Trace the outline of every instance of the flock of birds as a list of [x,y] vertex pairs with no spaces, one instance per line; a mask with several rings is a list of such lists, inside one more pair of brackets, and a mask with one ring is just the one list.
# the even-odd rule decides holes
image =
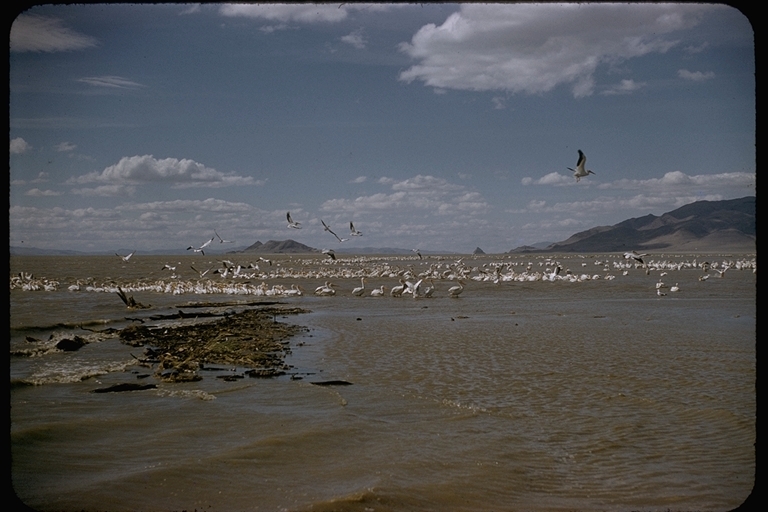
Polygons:
[[[444,256],[431,256],[427,262],[412,256],[354,257],[337,259],[299,258],[282,259],[276,262],[260,256],[257,263],[237,264],[229,260],[220,260],[220,267],[201,270],[193,265],[189,266],[195,277],[184,279],[178,265],[166,264],[158,270],[169,277],[158,278],[149,276],[135,280],[96,282],[94,278],[79,279],[68,285],[52,279],[40,278],[24,272],[11,276],[9,289],[27,291],[56,291],[63,288],[71,292],[108,292],[127,297],[125,293],[146,292],[173,294],[226,294],[281,297],[298,297],[306,294],[298,282],[288,286],[282,282],[268,285],[267,281],[292,279],[323,282],[311,294],[318,296],[334,296],[347,293],[353,296],[431,298],[437,296],[456,298],[461,296],[469,282],[500,284],[506,282],[559,282],[578,283],[601,280],[610,281],[631,271],[659,275],[654,292],[660,297],[680,291],[679,282],[670,287],[662,281],[669,273],[684,270],[699,271],[698,281],[705,281],[712,276],[723,278],[730,269],[756,272],[756,258],[716,261],[649,259],[648,255],[632,251],[619,255],[594,258],[593,264],[600,268],[597,272],[586,269],[589,261],[585,258],[577,271],[566,268],[556,259],[542,256],[538,262],[513,260],[513,255],[479,264],[474,256],[469,262]],[[347,292],[333,281],[357,279],[360,283]],[[380,282],[393,279],[397,283],[390,287]],[[127,264],[132,254],[118,257]],[[372,280],[380,281],[374,288],[366,286]],[[446,282],[450,284],[440,287],[435,283]]]

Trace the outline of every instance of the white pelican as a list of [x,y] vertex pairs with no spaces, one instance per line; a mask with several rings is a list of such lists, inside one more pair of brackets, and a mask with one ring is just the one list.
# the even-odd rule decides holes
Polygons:
[[340,243],[347,240],[348,239],[343,239],[339,237],[336,233],[331,230],[328,225],[327,226],[321,218],[321,222],[323,226],[325,231],[327,231],[337,238],[337,239]]
[[287,216],[288,226],[289,228],[300,229],[301,229],[301,223],[299,222],[294,222],[291,217],[290,212],[287,212]]
[[204,243],[198,248],[194,248],[193,246],[189,246],[186,250],[193,250],[193,252],[200,252],[203,256],[204,254],[204,249],[208,246],[214,241],[215,237],[212,237],[212,238]]
[[193,266],[190,265],[190,268],[196,272],[198,273],[200,278],[204,277],[211,269],[210,268],[204,271],[200,271]]
[[400,284],[400,285],[392,287],[390,291],[390,295],[394,297],[400,297],[403,293],[406,288],[405,280],[401,279],[399,280]]
[[160,269],[162,270],[166,270],[175,271],[176,269],[176,267],[174,266],[168,265],[170,264],[166,264]]
[[464,284],[463,280],[459,280],[458,282],[459,284],[450,288],[448,290],[451,297],[457,297],[462,293],[464,288]]
[[365,277],[361,277],[361,286],[357,287],[352,290],[352,295],[357,296],[362,296],[365,291]]
[[324,249],[323,248],[322,253],[328,255],[332,260],[336,260],[336,256],[334,251],[330,249]]
[[336,294],[336,292],[333,288],[335,285],[332,283],[326,281],[324,285],[317,288],[314,293],[317,295],[326,296],[331,296]]
[[359,231],[354,227],[353,222],[350,222],[350,226],[351,236],[361,236],[364,234],[363,233]]
[[670,292],[675,292],[679,291],[679,287],[677,282],[675,285],[670,288]]
[[632,252],[625,252],[624,254],[624,258],[627,259],[635,259],[633,260],[640,262],[638,263],[644,264],[642,257],[647,256],[647,253],[639,254],[634,251],[630,251]]
[[596,174],[589,170],[585,170],[586,157],[583,152],[579,148],[578,152],[579,156],[577,163],[577,168],[575,169],[568,167],[568,169],[572,171],[577,182],[579,182],[580,178],[588,176],[590,174]]
[[429,298],[433,295],[435,290],[435,286],[433,281],[434,280],[430,279],[431,286],[426,288],[423,295],[425,298]]
[[128,262],[130,258],[134,255],[136,251],[134,251],[129,254],[125,256],[115,253],[116,255],[117,256],[121,258],[124,262]]
[[215,235],[218,239],[219,239],[220,243],[233,243],[234,241],[225,240],[219,236],[215,229],[214,231]]
[[371,296],[377,297],[379,296],[383,296],[385,292],[385,286],[383,285],[379,288],[373,289],[371,292]]
[[419,259],[423,259],[423,258],[421,254],[419,249],[412,249],[412,251],[416,253],[418,255]]
[[667,294],[661,291],[661,288],[657,288],[656,291],[658,296],[666,296]]

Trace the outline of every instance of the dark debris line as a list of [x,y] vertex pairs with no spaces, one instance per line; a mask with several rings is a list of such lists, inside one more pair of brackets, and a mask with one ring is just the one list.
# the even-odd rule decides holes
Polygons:
[[122,330],[119,335],[121,342],[134,346],[146,346],[143,357],[137,359],[139,363],[150,367],[155,366],[155,376],[165,382],[189,382],[203,379],[198,373],[206,364],[251,368],[246,374],[255,377],[271,377],[284,374],[286,369],[285,356],[289,351],[287,339],[309,329],[305,327],[281,323],[276,320],[278,315],[299,314],[309,312],[300,308],[285,308],[265,307],[229,314],[215,321],[190,325],[167,326],[150,328],[142,325],[131,325]]

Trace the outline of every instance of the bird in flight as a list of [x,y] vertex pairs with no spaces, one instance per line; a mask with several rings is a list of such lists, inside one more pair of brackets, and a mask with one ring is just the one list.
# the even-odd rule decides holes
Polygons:
[[288,226],[289,228],[300,229],[301,229],[301,223],[299,222],[294,222],[291,217],[290,212],[287,212],[287,216]]
[[189,246],[186,250],[193,250],[193,252],[200,252],[203,256],[204,254],[204,249],[207,247],[214,241],[215,237],[212,237],[212,238],[204,243],[198,248],[194,248],[193,246]]
[[579,182],[580,178],[588,176],[590,174],[595,174],[593,171],[585,169],[586,157],[583,152],[579,148],[578,152],[579,156],[576,169],[568,167],[568,169],[572,171],[577,182]]
[[336,256],[334,251],[330,249],[324,249],[323,248],[322,253],[328,255],[332,260],[336,260]]
[[354,227],[353,222],[350,222],[350,226],[351,236],[361,236],[364,234],[363,233],[359,231]]
[[121,258],[124,262],[128,262],[130,258],[134,255],[136,251],[134,251],[129,254],[125,256],[115,253],[116,255],[117,256]]
[[644,264],[642,257],[647,256],[647,253],[639,254],[634,251],[630,251],[632,252],[625,252],[624,255],[625,259],[633,259],[641,264]]
[[412,249],[412,251],[416,253],[418,255],[419,259],[423,259],[423,256],[421,254],[419,249]]
[[225,240],[219,236],[215,229],[214,231],[215,235],[218,239],[219,239],[220,243],[233,243],[234,241]]
[[321,222],[323,226],[325,231],[327,231],[337,238],[337,239],[340,243],[347,240],[346,238],[343,239],[339,237],[336,233],[332,231],[326,223],[321,219]]

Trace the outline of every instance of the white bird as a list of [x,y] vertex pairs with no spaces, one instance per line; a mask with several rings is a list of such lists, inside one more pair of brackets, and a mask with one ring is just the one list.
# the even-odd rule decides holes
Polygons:
[[666,296],[667,294],[661,291],[661,288],[657,288],[656,291],[658,296]]
[[129,254],[125,256],[115,253],[116,255],[117,256],[121,258],[124,262],[128,262],[130,258],[134,255],[136,251],[134,251]]
[[448,290],[451,297],[457,297],[462,293],[464,288],[464,284],[463,280],[459,280],[458,282],[459,284],[450,288]]
[[215,236],[219,238],[220,243],[233,243],[234,241],[225,240],[221,237],[220,237],[216,231],[217,230],[214,230]]
[[400,297],[403,293],[406,288],[405,280],[401,279],[399,280],[400,284],[400,285],[392,287],[390,291],[390,295],[393,297]]
[[211,269],[210,268],[204,271],[200,271],[193,266],[190,265],[190,268],[199,274],[200,278],[204,277]]
[[168,265],[170,264],[166,264],[160,269],[162,270],[166,270],[175,271],[176,269],[176,267],[174,266]]
[[371,296],[377,297],[379,296],[383,296],[385,292],[385,287],[383,284],[380,288],[376,288],[371,291]]
[[586,157],[583,152],[579,148],[578,152],[579,156],[576,169],[568,167],[568,169],[572,171],[577,182],[579,182],[580,178],[588,176],[590,174],[596,174],[589,170],[585,170]]
[[204,249],[208,246],[214,241],[215,237],[212,237],[212,238],[204,243],[198,248],[194,248],[193,246],[189,246],[186,250],[193,250],[193,252],[200,252],[203,256],[204,254]]
[[317,295],[326,296],[331,296],[336,294],[336,292],[333,288],[335,285],[332,283],[326,281],[325,284],[317,288],[314,293]]
[[301,223],[299,222],[294,222],[291,217],[290,212],[287,212],[287,216],[288,226],[289,228],[300,229],[301,229]]
[[334,251],[329,249],[324,249],[323,248],[322,253],[328,255],[332,260],[336,260],[336,256]]
[[412,249],[412,251],[416,253],[418,255],[419,259],[423,259],[423,258],[419,250],[420,249]]
[[679,287],[677,282],[675,285],[670,288],[670,292],[675,292],[679,291]]
[[361,236],[364,234],[363,233],[354,228],[353,222],[350,222],[350,226],[351,236]]
[[429,298],[434,294],[435,288],[434,282],[431,278],[430,280],[431,286],[426,288],[423,295],[424,297]]
[[336,233],[331,230],[327,224],[326,225],[322,219],[321,218],[321,222],[323,226],[325,231],[327,231],[337,238],[337,239],[340,243],[347,240],[348,239],[343,239],[339,237]]
[[625,252],[624,254],[624,258],[627,259],[635,259],[633,260],[640,262],[638,263],[644,264],[642,257],[647,256],[647,253],[639,254],[634,251],[630,251],[632,252]]
[[352,295],[357,296],[362,296],[365,291],[365,279],[363,276],[361,279],[361,286],[357,287],[352,290]]

